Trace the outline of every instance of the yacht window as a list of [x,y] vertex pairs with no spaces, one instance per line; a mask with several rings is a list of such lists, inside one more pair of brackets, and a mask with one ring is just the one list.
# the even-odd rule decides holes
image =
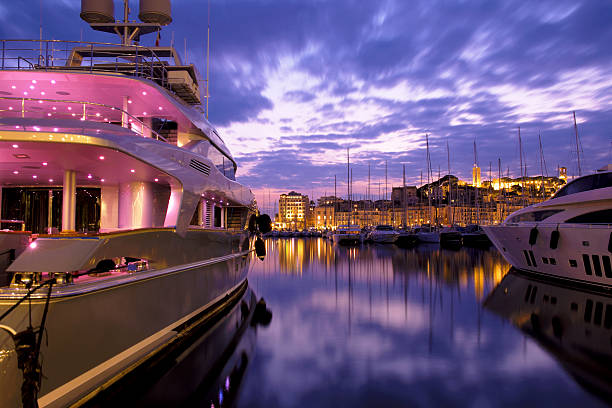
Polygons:
[[550,217],[551,216],[565,210],[539,210],[541,211],[536,211],[519,214],[511,218],[508,222],[514,223],[517,222],[538,222]]
[[612,209],[607,209],[598,211],[586,213],[569,219],[565,221],[566,223],[589,224],[612,224]]
[[583,177],[569,183],[555,194],[554,198],[591,190],[609,187],[612,187],[612,171],[607,173],[599,173]]
[[235,181],[235,174],[234,163],[218,150],[215,146],[211,145],[208,151],[208,157],[213,163],[218,170],[228,178]]

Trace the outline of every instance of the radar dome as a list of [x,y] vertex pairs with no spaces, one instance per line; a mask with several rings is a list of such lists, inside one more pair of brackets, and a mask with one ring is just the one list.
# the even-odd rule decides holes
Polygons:
[[81,0],[81,10],[80,17],[88,23],[109,23],[114,22],[114,7],[113,0]]
[[146,23],[156,23],[162,25],[166,25],[172,22],[171,13],[171,7],[170,0],[140,0],[139,19]]

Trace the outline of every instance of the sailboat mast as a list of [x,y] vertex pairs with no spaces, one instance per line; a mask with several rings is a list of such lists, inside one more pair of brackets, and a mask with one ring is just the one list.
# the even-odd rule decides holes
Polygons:
[[521,188],[521,199],[523,203],[523,206],[525,206],[524,196],[524,181],[523,164],[522,143],[520,130],[520,126],[519,125],[518,130],[519,150],[520,164],[520,168],[521,180],[520,184]]
[[545,195],[544,176],[543,155],[543,149],[541,139],[541,135],[539,132],[538,136],[539,142],[540,157],[541,177],[542,201],[543,199],[544,201]]
[[427,167],[427,172],[428,194],[428,202],[429,214],[429,218],[430,228],[431,226],[432,218],[431,185],[430,179],[431,169],[428,138],[428,134],[426,134],[426,155],[427,159],[426,163]]
[[405,228],[407,224],[406,203],[406,191],[405,170],[405,164],[403,164],[403,182],[402,193],[402,197],[403,221],[402,219],[403,227]]
[[350,227],[351,223],[351,209],[352,207],[350,195],[350,160],[349,149],[347,146],[347,193],[349,204],[348,224]]
[[[475,189],[475,194],[476,216],[476,222],[479,226],[480,224],[479,204],[478,197],[479,199],[478,181],[477,179],[474,187]],[[477,152],[475,139],[473,143],[474,157],[474,166],[479,167],[478,165]]]
[[574,127],[575,133],[576,151],[577,155],[578,173],[579,178],[581,175],[580,150],[579,152],[579,139],[578,135],[576,118],[575,111],[573,111]]
[[337,205],[336,207],[337,199],[337,190],[336,175],[334,175],[334,208],[333,221],[334,227],[337,227],[336,219]]

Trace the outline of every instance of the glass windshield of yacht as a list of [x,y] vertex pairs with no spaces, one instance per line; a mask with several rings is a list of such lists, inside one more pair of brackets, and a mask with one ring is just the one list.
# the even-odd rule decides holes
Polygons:
[[538,222],[550,217],[551,216],[565,210],[542,210],[540,211],[536,211],[519,214],[515,216],[507,221],[511,223],[522,222]]
[[569,183],[555,194],[554,198],[565,196],[577,193],[591,190],[604,188],[612,186],[612,172],[596,174],[583,177]]

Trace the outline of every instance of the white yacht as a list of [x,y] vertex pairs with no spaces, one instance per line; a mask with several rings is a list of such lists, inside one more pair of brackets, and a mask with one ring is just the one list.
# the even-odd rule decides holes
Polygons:
[[607,166],[596,173],[575,179],[559,190],[551,199],[519,210],[508,216],[502,224],[491,226],[483,226],[485,232],[507,261],[517,269],[577,282],[608,286],[612,284],[612,267],[610,259],[612,247],[612,166]]
[[[206,118],[208,89],[199,84],[195,65],[185,63],[173,47],[146,47],[133,44],[143,34],[155,33],[171,21],[169,0],[140,0],[140,22],[129,21],[126,0],[123,22],[115,22],[113,0],[83,1],[81,16],[94,29],[121,35],[121,45],[51,40],[2,40],[0,75],[0,166],[1,220],[21,220],[31,234],[15,248],[16,258],[2,273],[6,284],[0,290],[0,406],[65,406],[80,400],[85,401],[182,335],[183,329],[193,326],[245,291],[250,250],[256,245],[255,199],[251,191],[235,180],[236,164],[225,143]],[[270,225],[260,216],[260,232],[266,232]]]
[[332,234],[332,239],[333,243],[345,245],[357,245],[361,243],[361,228],[357,225],[339,225],[336,230]]
[[373,242],[378,243],[393,243],[397,240],[399,236],[399,232],[395,231],[392,226],[388,225],[377,225],[368,235],[368,239]]

